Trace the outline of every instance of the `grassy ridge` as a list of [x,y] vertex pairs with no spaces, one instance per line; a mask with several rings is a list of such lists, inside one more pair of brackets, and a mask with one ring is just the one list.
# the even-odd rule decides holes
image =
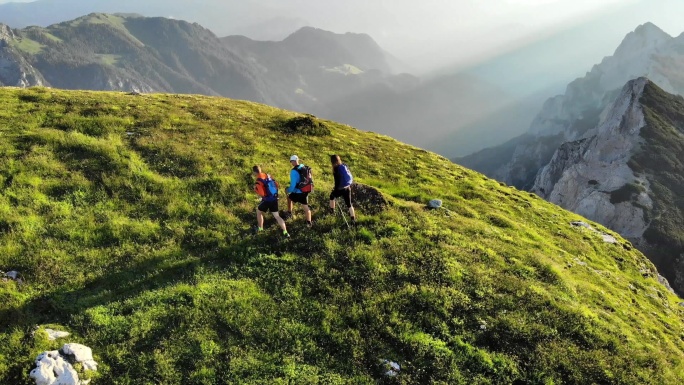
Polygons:
[[[656,282],[653,265],[625,241],[615,245],[604,243],[598,235],[571,227],[569,222],[582,219],[528,194],[510,189],[438,156],[371,133],[328,122],[330,136],[285,135],[274,126],[296,114],[252,103],[193,96],[154,95],[2,89],[0,93],[0,270],[19,269],[27,283],[0,282],[0,383],[25,384],[35,354],[64,342],[48,342],[35,325],[57,325],[73,333],[71,340],[91,346],[102,367],[95,384],[352,383],[509,383],[560,384],[565,383],[676,384],[684,373],[684,315],[677,299]],[[360,230],[346,231],[340,219],[315,211],[316,229],[305,230],[301,216],[288,224],[294,239],[279,242],[273,221],[263,236],[249,236],[257,200],[251,192],[250,165],[260,164],[285,185],[291,153],[296,153],[315,170],[319,188],[312,198],[317,209],[324,207],[332,180],[327,155],[337,152],[349,163],[358,181],[377,187],[392,204],[378,215],[359,214]],[[401,375],[385,377],[381,358],[401,363]],[[441,198],[450,211],[426,211],[424,205],[431,198]]]

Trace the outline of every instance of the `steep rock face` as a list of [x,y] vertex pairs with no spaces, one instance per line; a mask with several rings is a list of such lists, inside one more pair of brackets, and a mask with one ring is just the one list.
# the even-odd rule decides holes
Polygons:
[[684,193],[684,177],[681,173],[684,167],[684,98],[669,95],[648,79],[640,78],[626,84],[615,102],[605,110],[597,128],[588,131],[578,140],[563,144],[555,153],[551,161],[538,175],[532,190],[543,198],[602,224],[628,238],[652,260],[678,293],[684,293],[684,243],[681,238],[684,227],[684,203],[681,198]]
[[12,46],[16,39],[14,32],[6,25],[0,23],[0,86],[12,86],[25,87],[46,85],[44,81],[40,75]]
[[564,143],[580,139],[589,130],[595,127],[600,121],[601,112],[614,101],[620,89],[627,81],[640,77],[647,77],[666,91],[672,93],[684,93],[684,76],[681,70],[684,66],[684,35],[674,39],[651,23],[647,23],[628,34],[613,56],[605,58],[600,64],[595,66],[586,76],[569,84],[564,95],[549,99],[533,122],[528,133],[501,146],[494,160],[488,159],[484,162],[482,154],[477,153],[457,160],[461,164],[475,169],[504,182],[526,190],[531,189],[540,170],[549,163],[556,150]]
[[[564,144],[555,152],[551,161],[540,173],[536,179],[532,191],[544,198],[565,208],[605,225],[628,238],[637,239],[642,237],[647,227],[643,210],[629,202],[616,203],[610,194],[628,184],[641,185],[648,185],[647,179],[637,177],[627,164],[633,153],[639,148],[641,128],[645,125],[644,115],[639,102],[648,80],[643,78],[627,83],[616,101],[605,112],[601,123],[598,127],[587,132],[582,139]],[[652,203],[645,190],[639,197],[641,207],[652,207]]]

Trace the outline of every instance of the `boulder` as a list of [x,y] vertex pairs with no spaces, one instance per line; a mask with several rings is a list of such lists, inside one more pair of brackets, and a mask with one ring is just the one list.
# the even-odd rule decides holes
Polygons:
[[354,206],[359,208],[364,214],[377,215],[386,209],[389,203],[380,191],[373,187],[364,184],[354,183],[352,186],[352,202]]
[[80,344],[71,343],[69,344],[65,344],[61,351],[68,356],[73,356],[76,362],[82,363],[87,370],[97,371],[97,363],[94,361],[91,348]]
[[78,374],[71,363],[82,363],[84,370],[97,371],[97,364],[93,359],[91,349],[83,345],[77,344],[67,344],[59,351],[47,351],[40,354],[36,359],[36,367],[31,371],[29,376],[36,381],[36,385],[84,385],[89,384],[90,380],[81,381]]
[[5,273],[5,276],[11,279],[17,280],[19,275],[20,274],[16,271],[12,271]]
[[435,200],[431,200],[428,204],[428,207],[431,209],[438,209],[442,207],[443,203],[442,201],[438,199],[433,199]]

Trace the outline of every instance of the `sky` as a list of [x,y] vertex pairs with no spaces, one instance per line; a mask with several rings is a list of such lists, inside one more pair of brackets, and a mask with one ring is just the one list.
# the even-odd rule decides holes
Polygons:
[[[305,24],[337,32],[364,32],[370,34],[382,47],[408,64],[418,73],[456,65],[467,66],[511,50],[527,45],[601,17],[606,20],[596,32],[604,42],[599,50],[614,49],[626,34],[644,22],[651,21],[673,35],[679,35],[684,29],[684,0],[408,0],[208,0],[193,2],[191,9],[187,7],[188,1],[169,0],[169,4],[174,2],[183,4],[167,14],[156,11],[140,12],[149,16],[162,16],[186,19],[205,25],[218,34],[249,33],[266,28],[276,18],[287,19],[279,21],[280,29],[287,30],[289,21],[293,28]],[[157,0],[120,0],[121,12],[134,12],[136,7],[147,10],[154,9],[153,4],[164,3]],[[84,0],[80,3],[100,6],[108,1]],[[79,0],[67,0],[75,4]],[[0,4],[10,1],[0,0]]]

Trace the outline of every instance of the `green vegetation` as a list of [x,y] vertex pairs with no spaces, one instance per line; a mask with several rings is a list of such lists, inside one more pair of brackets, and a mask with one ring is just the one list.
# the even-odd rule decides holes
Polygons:
[[[324,137],[277,133],[272,126],[300,115],[253,103],[191,96],[1,89],[0,94],[0,270],[20,270],[24,283],[0,280],[0,384],[30,384],[27,375],[36,354],[64,342],[48,342],[43,333],[33,333],[35,325],[56,324],[74,334],[69,340],[91,346],[102,368],[94,384],[375,384],[592,384],[679,384],[684,373],[684,312],[677,299],[656,281],[653,265],[624,239],[614,245],[569,223],[583,219],[528,194],[504,186],[431,153],[343,125],[325,121],[330,133]],[[296,153],[316,171],[315,228],[307,231],[301,216],[288,223],[293,239],[281,240],[271,218],[264,235],[251,235],[256,197],[251,191],[250,166],[258,163],[285,185],[291,153]],[[391,204],[378,213],[359,212],[360,230],[347,230],[340,218],[322,213],[332,181],[329,154],[338,152],[349,165],[358,181],[377,188]],[[398,377],[384,377],[383,358],[402,364]],[[432,198],[442,199],[447,210],[427,210],[424,205]]]
[[675,273],[684,269],[684,261],[681,257],[684,253],[684,175],[682,171],[684,167],[684,98],[668,94],[650,82],[646,87],[641,102],[644,107],[646,123],[640,134],[645,140],[642,150],[631,159],[629,166],[637,172],[647,175],[650,185],[654,207],[645,213],[652,221],[644,236],[646,240],[654,246],[654,250],[648,253],[674,287],[684,287],[684,279]]
[[272,125],[275,131],[291,134],[296,134],[308,136],[327,136],[331,134],[330,130],[326,124],[312,115],[305,115],[284,119],[280,121],[276,120]]
[[18,49],[24,52],[32,55],[36,55],[42,52],[44,45],[27,37],[23,37],[15,40],[13,45]]
[[100,63],[103,64],[107,65],[116,66],[121,59],[121,55],[103,54],[94,54],[94,57],[99,60]]
[[[613,204],[617,204],[625,202],[635,201],[637,199],[638,195],[645,191],[645,187],[632,183],[628,183],[619,189],[611,192],[610,202]],[[599,184],[595,180],[595,184]],[[588,183],[592,185],[591,181]]]

